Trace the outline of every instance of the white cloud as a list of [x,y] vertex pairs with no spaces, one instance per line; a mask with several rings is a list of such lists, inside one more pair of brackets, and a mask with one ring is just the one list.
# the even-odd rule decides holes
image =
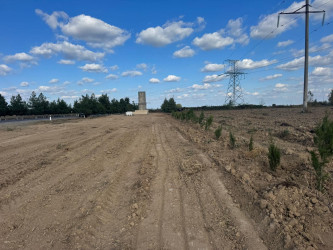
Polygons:
[[31,53],[38,56],[50,57],[54,55],[59,54],[63,55],[66,59],[72,60],[85,61],[96,61],[102,59],[105,55],[105,53],[91,51],[80,45],[75,45],[65,41],[62,42],[58,43],[44,43],[40,46],[33,47],[30,51],[30,53]]
[[249,38],[247,34],[246,35],[243,26],[242,28],[243,23],[243,19],[241,17],[234,20],[233,19],[229,20],[227,25],[226,27],[226,31],[228,35],[234,38],[234,41],[243,45],[247,45],[249,42]]
[[65,86],[70,84],[72,82],[68,81],[64,81],[63,84],[64,86],[65,84]]
[[195,53],[195,51],[194,50],[189,47],[191,46],[185,46],[185,47],[181,49],[174,52],[173,55],[174,57],[179,58],[184,58],[193,57]]
[[54,84],[54,83],[58,83],[59,81],[59,79],[54,78],[50,80],[49,83]]
[[251,59],[244,59],[240,61],[239,60],[238,65],[237,63],[239,69],[254,69],[271,65],[272,64],[277,62],[277,60],[271,60],[271,61],[264,59],[260,61],[254,61]]
[[101,48],[110,49],[116,46],[122,45],[130,38],[130,34],[126,31],[115,26],[108,24],[103,21],[90,16],[82,15],[70,18],[68,23],[62,26],[61,28],[64,34],[72,37],[79,40],[83,40],[87,42],[90,46],[95,47]]
[[35,12],[37,14],[42,17],[42,18],[52,29],[56,29],[59,26],[63,26],[63,22],[59,22],[58,19],[63,19],[63,21],[69,20],[67,19],[69,18],[68,16],[65,12],[61,11],[55,11],[50,15],[49,15],[45,13],[41,10],[40,9],[36,9]]
[[119,78],[118,75],[110,74],[105,77],[106,79],[115,80]]
[[[311,3],[311,5],[312,7],[318,10],[325,10],[326,15],[325,20],[329,20],[332,18],[333,14],[333,1],[323,0],[316,0]],[[320,14],[315,14],[317,15],[312,15],[312,16],[315,20],[320,21],[322,20],[322,15]]]
[[[333,53],[332,51],[329,55],[325,56],[318,55],[313,57],[309,56],[309,65],[312,66],[316,67],[328,65],[332,63],[333,59]],[[304,67],[304,57],[300,57],[293,60],[284,64],[281,64],[276,67],[276,68],[288,71],[292,71],[297,70],[303,67]]]
[[260,81],[263,81],[275,79],[284,76],[281,74],[273,74],[275,75],[271,75],[261,78]]
[[84,71],[89,72],[90,72],[107,73],[108,71],[103,65],[99,64],[92,63],[94,64],[85,64],[84,66],[78,67]]
[[5,76],[9,73],[10,73],[12,69],[6,65],[4,64],[0,64],[0,76]]
[[[61,31],[67,36],[71,36],[75,39],[85,41],[89,45],[93,47],[102,48],[109,50],[116,46],[122,45],[130,38],[130,34],[126,31],[115,26],[109,24],[99,19],[89,16],[83,14],[70,18],[65,12],[61,11],[56,11],[49,15],[40,10],[36,10],[36,13],[41,16],[46,23],[53,29],[60,27]],[[59,19],[63,19],[60,22]]]
[[104,93],[112,93],[117,92],[117,89],[115,88],[111,88],[113,89],[102,90],[99,92]]
[[119,69],[118,65],[112,65],[114,66],[110,66],[110,70],[114,71]]
[[79,84],[77,85],[83,85],[85,83],[90,83],[94,81],[95,80],[87,77],[83,77],[80,81],[76,82]]
[[183,91],[183,89],[179,88],[174,88],[176,89],[171,89],[164,92],[167,93],[171,93],[169,94],[174,93],[178,93]]
[[221,49],[229,45],[231,45],[234,41],[234,39],[230,37],[223,37],[221,33],[219,32],[213,32],[215,33],[210,33],[204,34],[201,38],[197,37],[194,39],[192,43],[202,49],[206,51],[216,49]]
[[136,68],[146,71],[148,68],[147,64],[143,63],[139,64],[138,65],[137,63]]
[[212,74],[214,75],[208,75],[204,77],[203,81],[204,83],[208,83],[222,81],[223,79],[229,77],[226,75],[221,74],[223,75]]
[[286,84],[278,83],[274,85],[276,86],[274,87],[279,88],[283,88],[289,85]]
[[35,59],[34,57],[26,53],[22,52],[23,53],[17,53],[14,55],[9,55],[4,57],[4,59],[5,61],[10,63],[15,61],[19,61],[26,62],[34,61]]
[[70,65],[75,64],[75,61],[71,60],[67,60],[63,59],[57,62],[60,64]]
[[177,82],[181,80],[181,77],[180,77],[173,75],[168,75],[167,77],[163,79],[163,81],[168,82]]
[[183,39],[189,36],[194,30],[190,27],[194,24],[190,23],[186,23],[182,21],[176,22],[168,22],[162,26],[151,27],[141,31],[137,36],[136,43],[148,45],[151,45],[155,47],[161,47]]
[[322,38],[321,38],[320,42],[325,43],[329,43],[333,42],[333,34],[326,36]]
[[225,66],[224,64],[217,64],[209,63],[205,65],[201,70],[201,72],[215,72],[223,70]]
[[132,77],[141,76],[142,74],[142,72],[133,70],[134,71],[126,71],[121,74],[123,77],[128,77],[128,76]]
[[221,87],[223,85],[218,84],[214,84],[204,83],[203,85],[195,84],[190,87],[191,88],[195,90],[206,90],[208,89]]
[[59,97],[62,99],[70,100],[74,100],[79,98],[79,96],[75,95],[71,96],[66,95]]
[[[259,23],[255,26],[251,26],[250,30],[250,35],[251,37],[256,39],[271,38],[275,37],[280,34],[287,30],[288,30],[297,25],[297,19],[292,15],[280,15],[280,23],[279,28],[276,29],[278,15],[281,11],[280,10],[275,13],[261,17]],[[296,10],[300,8],[304,5],[304,2],[300,1],[302,2],[294,2],[283,12],[291,12]]]
[[152,78],[148,81],[151,83],[159,83],[160,81],[160,80],[156,78]]
[[316,68],[312,71],[311,75],[316,76],[330,76],[332,71],[331,70],[330,68],[324,67],[314,67]]
[[20,85],[21,87],[25,87],[29,86],[29,83],[25,81],[21,82]]
[[157,74],[156,66],[154,64],[151,69],[151,73],[153,74]]
[[288,41],[284,41],[278,42],[277,47],[285,47],[294,43],[294,41],[292,40],[286,40]]

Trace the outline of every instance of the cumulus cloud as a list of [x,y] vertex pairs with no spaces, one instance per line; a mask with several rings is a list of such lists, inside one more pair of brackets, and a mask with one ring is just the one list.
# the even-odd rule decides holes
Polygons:
[[325,43],[329,43],[333,42],[333,34],[326,36],[322,38],[321,38],[320,42]]
[[278,42],[277,47],[285,47],[290,45],[294,43],[294,41],[292,40],[286,40],[288,41],[284,41]]
[[139,69],[146,71],[148,69],[148,65],[144,63],[140,63],[142,64],[138,64],[137,63],[136,68]]
[[311,75],[314,76],[330,76],[332,71],[331,70],[330,68],[326,67],[314,67],[316,68],[312,71]]
[[21,82],[20,85],[21,87],[25,87],[29,86],[29,83],[25,81]]
[[119,78],[118,75],[110,74],[105,77],[106,79],[115,80]]
[[217,84],[213,84],[205,83],[201,85],[199,84],[195,84],[190,87],[191,88],[195,90],[206,90],[208,89],[221,87],[223,85]]
[[271,65],[272,64],[277,62],[277,60],[271,60],[271,61],[264,59],[260,61],[254,61],[251,59],[244,59],[240,61],[239,60],[238,65],[239,69],[254,69]]
[[5,76],[9,73],[10,73],[12,69],[6,65],[4,64],[0,64],[0,76]]
[[126,71],[121,74],[123,77],[129,77],[127,76],[132,77],[141,76],[142,74],[142,72],[133,70],[131,71]]
[[229,20],[227,25],[226,28],[226,33],[233,38],[236,43],[239,43],[243,45],[247,45],[249,42],[249,38],[247,34],[245,33],[245,29],[241,26],[243,26],[243,20],[241,17],[234,20],[233,19]]
[[118,65],[112,65],[114,66],[110,66],[110,70],[114,71],[119,69]]
[[122,45],[130,38],[130,34],[126,31],[122,29],[104,22],[102,20],[89,16],[83,14],[70,18],[65,12],[61,11],[56,11],[49,15],[40,10],[36,10],[36,13],[41,16],[46,23],[53,29],[60,28],[64,35],[73,37],[74,39],[81,40],[85,41],[89,45],[96,48],[103,48],[111,51],[112,48],[116,46]]
[[179,88],[173,88],[175,89],[171,89],[164,92],[166,93],[170,93],[170,94],[174,93],[178,93],[183,91],[183,89]]
[[151,83],[159,83],[160,81],[160,80],[156,78],[152,78],[148,81]]
[[223,79],[229,77],[226,75],[220,75],[214,74],[212,75],[208,75],[204,77],[203,81],[204,83],[208,83],[222,81]]
[[60,82],[59,81],[59,79],[54,78],[50,80],[49,83],[52,84]]
[[173,75],[168,75],[167,77],[163,79],[163,81],[168,82],[177,82],[181,80],[181,77],[180,77]]
[[61,54],[64,57],[69,60],[88,61],[97,61],[101,59],[105,56],[105,53],[91,51],[80,45],[76,45],[68,42],[66,41],[62,41],[64,42],[56,43],[44,43],[40,46],[33,47],[29,52],[37,56],[39,56],[50,57],[57,54]]
[[195,38],[192,43],[202,49],[206,51],[216,49],[222,49],[227,46],[232,44],[234,41],[234,39],[230,37],[223,37],[221,33],[223,32],[215,32],[213,33],[209,33],[205,34],[201,37],[200,38],[198,37]]
[[205,65],[201,70],[201,72],[215,72],[223,70],[225,66],[224,64],[219,64],[209,63]]
[[99,64],[92,63],[94,64],[85,64],[84,66],[78,67],[81,69],[86,72],[92,72],[103,73],[107,73],[108,71],[103,65]]
[[37,14],[42,17],[42,18],[52,29],[56,29],[59,26],[63,26],[63,22],[69,19],[69,17],[65,12],[61,11],[55,11],[50,15],[49,15],[41,10],[40,9],[36,9],[35,12]]
[[[277,21],[277,17],[281,10],[280,10],[275,13],[261,17],[259,23],[255,26],[251,26],[250,31],[250,36],[253,38],[258,39],[269,38],[273,38],[297,25],[297,19],[292,15],[280,15],[280,25],[278,29],[276,29]],[[291,12],[296,10],[300,8],[304,5],[304,2],[300,1],[302,2],[294,2],[283,12]]]
[[91,83],[95,80],[87,77],[84,77],[76,83],[78,83],[78,85],[83,85],[85,83]]
[[93,47],[104,48],[110,49],[116,46],[122,45],[130,38],[130,34],[126,31],[115,26],[106,23],[101,20],[83,14],[78,16],[70,18],[68,23],[62,26],[61,28],[64,34],[72,37],[76,39],[86,41],[89,45]]
[[185,47],[181,49],[174,52],[173,55],[174,57],[179,58],[184,58],[193,57],[195,53],[195,51],[194,50],[189,47],[191,46],[185,46]]
[[9,55],[4,57],[4,60],[9,63],[17,61],[28,62],[30,62],[36,59],[32,56],[26,53],[22,52],[23,53],[17,53],[13,55]]
[[[316,67],[328,65],[332,63],[333,59],[333,53],[332,51],[329,55],[325,56],[318,55],[313,57],[309,56],[309,65],[312,66]],[[278,65],[276,68],[283,70],[290,71],[298,70],[304,66],[304,57],[299,57],[301,58],[297,58],[289,62],[282,64]]]
[[287,84],[278,83],[274,85],[276,86],[274,87],[279,88],[283,88],[287,86]]
[[271,75],[261,78],[260,81],[263,81],[275,79],[284,76],[281,74],[273,74],[275,75]]
[[59,64],[70,65],[75,64],[75,61],[71,60],[67,60],[63,59],[58,61]]
[[136,43],[148,45],[151,45],[155,47],[161,47],[183,39],[187,37],[193,33],[192,23],[186,23],[181,20],[177,22],[168,22],[162,26],[151,27],[141,31],[137,36]]
[[99,91],[102,93],[112,93],[117,92],[117,89],[115,88],[110,89],[103,90]]

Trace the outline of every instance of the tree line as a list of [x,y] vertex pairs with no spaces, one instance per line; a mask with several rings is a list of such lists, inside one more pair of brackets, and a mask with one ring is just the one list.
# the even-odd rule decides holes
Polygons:
[[95,114],[117,113],[121,113],[138,109],[138,106],[134,102],[130,103],[130,99],[128,97],[119,99],[119,101],[114,98],[110,101],[108,94],[103,94],[97,98],[95,94],[87,95],[82,95],[79,99],[74,101],[74,105],[68,104],[62,99],[58,98],[57,100],[49,101],[43,93],[38,94],[33,91],[27,101],[23,100],[20,94],[11,97],[10,101],[8,104],[5,98],[0,93],[0,116],[11,115],[34,115],[57,114],[83,113],[87,116]]

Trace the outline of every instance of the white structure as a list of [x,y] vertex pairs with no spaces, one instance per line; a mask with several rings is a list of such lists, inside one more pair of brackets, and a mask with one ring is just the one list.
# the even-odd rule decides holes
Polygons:
[[133,116],[133,112],[131,111],[127,111],[126,114],[126,116]]

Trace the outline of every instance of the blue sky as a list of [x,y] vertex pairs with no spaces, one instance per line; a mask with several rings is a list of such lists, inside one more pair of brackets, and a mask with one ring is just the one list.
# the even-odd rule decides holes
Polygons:
[[[225,103],[229,78],[221,74],[228,70],[227,59],[239,60],[238,66],[243,72],[247,73],[241,83],[245,103],[286,104],[302,104],[303,81],[304,15],[282,15],[280,21],[280,27],[276,29],[277,13],[284,11],[293,11],[304,5],[304,1],[251,1],[243,0],[233,1],[161,0],[149,1],[119,0],[97,1],[6,0],[0,0],[0,93],[9,101],[10,97],[19,93],[27,100],[32,91],[41,92],[51,100],[61,98],[70,103],[82,95],[94,93],[98,96],[106,92],[111,98],[129,97],[137,103],[137,91],[146,91],[148,108],[155,108],[160,106],[165,98],[175,97],[176,102],[186,106],[221,105]],[[322,14],[312,14],[310,21],[310,50],[309,87],[318,101],[327,100],[327,95],[333,87],[333,0],[316,0],[310,2],[314,10],[326,10],[325,25],[321,26]]]

